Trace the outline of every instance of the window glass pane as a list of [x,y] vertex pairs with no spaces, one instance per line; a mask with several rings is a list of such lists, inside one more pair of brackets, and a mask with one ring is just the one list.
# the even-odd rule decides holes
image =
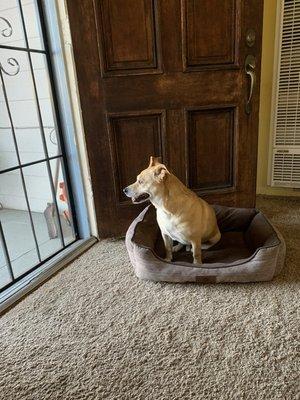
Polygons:
[[20,171],[18,170],[12,172],[0,174],[0,202],[2,206],[0,213],[0,218],[11,262],[15,277],[19,276],[30,269],[39,262],[32,231],[21,178]]
[[[11,282],[11,278],[9,272],[6,262],[6,259],[4,254],[3,245],[1,242],[1,237],[0,239],[0,289],[2,288]],[[1,209],[0,211],[0,216],[1,214]]]
[[3,45],[18,47],[25,47],[25,42],[22,23],[18,4],[18,0],[0,0],[0,44]]
[[62,159],[58,158],[50,161],[53,180],[57,195],[57,200],[62,228],[65,242],[66,245],[75,240],[75,235],[71,209],[69,199],[69,194],[67,188],[67,186],[64,169],[62,167]]
[[0,238],[0,289],[9,283],[12,278],[7,262],[7,251],[14,278],[18,278],[61,250],[67,245],[76,240],[75,230],[61,149],[60,134],[58,127],[54,93],[52,93],[51,80],[39,12],[40,0],[0,0],[0,150],[0,222],[4,233]]
[[33,53],[32,52],[31,57],[33,66],[37,89],[39,102],[43,123],[47,145],[48,152],[49,156],[56,156],[61,154],[60,147],[58,139],[58,133],[57,124],[55,116],[55,111],[53,101],[52,94],[47,65],[45,54]]
[[12,132],[10,122],[8,115],[7,109],[4,98],[3,92],[4,91],[0,90],[0,171],[9,168],[17,166],[18,162],[14,144]]
[[[4,49],[0,49],[0,62],[9,75],[3,73],[5,88],[9,102],[9,106],[15,130],[20,157],[22,164],[46,158],[45,156],[38,116],[37,108],[29,62],[27,53],[23,52]],[[7,61],[14,59],[13,66]]]
[[29,49],[38,49],[40,50],[44,48],[41,30],[38,12],[37,2],[34,0],[21,0],[25,24],[28,39]]
[[23,168],[26,186],[36,234],[42,260],[48,257],[62,248],[62,243],[60,237],[60,232],[56,209],[53,201],[49,178],[48,175],[47,164],[44,162]]

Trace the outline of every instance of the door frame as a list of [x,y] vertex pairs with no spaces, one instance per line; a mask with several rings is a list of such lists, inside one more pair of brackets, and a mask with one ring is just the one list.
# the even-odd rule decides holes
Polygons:
[[72,106],[71,95],[68,82],[67,68],[64,55],[64,49],[60,27],[61,21],[57,4],[51,0],[42,0],[40,10],[43,15],[45,24],[44,29],[47,36],[47,42],[49,49],[50,57],[50,61],[52,68],[55,93],[58,104],[58,113],[60,117],[61,130],[63,134],[64,144],[69,175],[77,221],[79,237],[82,239],[88,239],[91,235],[90,219],[87,210],[87,203],[84,188],[84,181],[83,181],[80,150],[77,146],[76,130]]

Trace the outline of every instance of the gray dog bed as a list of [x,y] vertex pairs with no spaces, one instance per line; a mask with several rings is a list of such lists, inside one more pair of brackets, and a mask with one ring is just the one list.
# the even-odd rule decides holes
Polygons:
[[202,251],[202,265],[192,264],[192,256],[190,252],[182,251],[173,254],[173,262],[164,261],[164,246],[156,220],[156,210],[151,204],[141,212],[128,229],[126,236],[126,244],[132,265],[138,278],[156,281],[177,282],[219,283],[224,282],[247,282],[268,281],[278,274],[283,266],[285,257],[285,244],[283,238],[262,213],[256,209],[232,208],[221,206],[213,206],[216,213],[219,228],[222,235],[220,242],[209,249]]

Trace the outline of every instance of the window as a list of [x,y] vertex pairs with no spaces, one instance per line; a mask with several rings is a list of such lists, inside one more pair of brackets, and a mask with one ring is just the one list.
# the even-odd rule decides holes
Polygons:
[[6,288],[76,241],[78,236],[68,169],[66,152],[59,117],[58,102],[56,96],[41,2],[36,0],[0,0],[0,7],[0,290]]

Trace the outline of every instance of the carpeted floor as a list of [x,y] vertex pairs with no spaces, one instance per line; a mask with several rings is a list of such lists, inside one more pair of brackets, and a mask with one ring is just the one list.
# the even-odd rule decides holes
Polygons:
[[281,231],[287,241],[287,262],[284,272],[271,283],[210,285],[182,284],[166,284],[137,281],[130,266],[123,241],[104,241],[96,245],[76,261],[18,304],[0,319],[0,398],[8,400],[85,399],[159,400],[180,399],[294,400],[300,398],[299,330],[300,226],[300,202],[291,200],[259,199],[258,205]]

